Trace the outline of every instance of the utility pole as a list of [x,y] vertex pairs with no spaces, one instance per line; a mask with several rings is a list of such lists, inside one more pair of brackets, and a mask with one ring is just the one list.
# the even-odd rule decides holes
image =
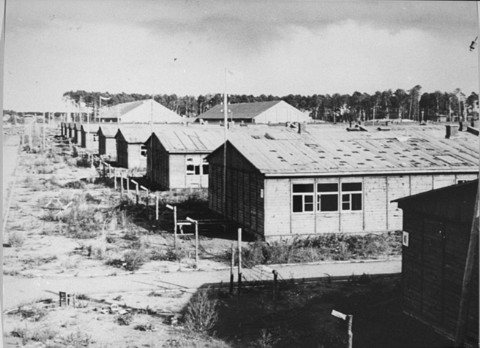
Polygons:
[[[479,202],[480,192],[480,179],[478,182],[475,206],[473,213],[472,225],[470,231],[470,235],[465,264],[459,308],[457,324],[455,335],[455,348],[463,346],[465,338],[468,315],[468,310],[469,300],[472,295],[471,292],[471,284],[474,265],[476,260],[479,260],[474,257],[479,251],[479,230],[480,208]],[[480,20],[480,7],[477,1],[476,3],[478,20]],[[478,62],[478,66],[480,66],[480,50],[477,50]],[[472,43],[469,50],[472,51],[475,45]],[[477,139],[478,145],[480,151],[480,141]],[[480,162],[479,164],[479,180],[480,178]],[[480,22],[477,22],[479,26],[478,30],[480,31]],[[479,90],[480,92],[480,76],[479,78]],[[478,311],[478,308],[473,309]],[[478,37],[474,40],[476,41]]]
[[227,68],[225,68],[225,86],[223,106],[224,106],[224,136],[223,171],[223,194],[224,216],[227,217],[227,197],[226,193],[227,185],[227,149],[228,115],[228,108],[227,85]]

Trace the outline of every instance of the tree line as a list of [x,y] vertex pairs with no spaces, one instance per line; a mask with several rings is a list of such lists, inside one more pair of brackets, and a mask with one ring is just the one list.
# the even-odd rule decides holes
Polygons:
[[[315,94],[308,96],[290,94],[282,97],[262,94],[258,96],[233,94],[228,96],[229,104],[282,100],[286,102],[300,110],[308,112],[313,120],[338,121],[344,121],[382,119],[408,119],[418,121],[425,120],[435,120],[442,115],[448,118],[460,116],[471,116],[478,117],[478,95],[474,92],[467,96],[458,88],[451,92],[436,91],[431,93],[426,92],[422,93],[420,84],[408,90],[399,89],[395,90],[378,91],[373,94],[363,93],[357,91],[351,94]],[[194,117],[223,102],[223,95],[219,93],[194,96],[183,96],[160,94],[154,96],[154,100],[177,113],[189,117]],[[75,106],[84,106],[88,108],[108,107],[121,103],[149,99],[153,97],[147,94],[127,93],[89,92],[81,90],[64,92],[63,96],[65,101],[71,102]]]

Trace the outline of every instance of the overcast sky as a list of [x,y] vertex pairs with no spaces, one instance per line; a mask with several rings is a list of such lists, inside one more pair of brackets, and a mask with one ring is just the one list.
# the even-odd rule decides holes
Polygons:
[[478,35],[478,16],[475,2],[449,1],[372,1],[336,2],[297,0],[248,1],[242,0],[8,0],[7,5],[5,56],[4,107],[20,111],[63,109],[62,94],[69,90],[151,93],[190,95],[221,93],[225,90],[225,67],[231,72],[227,76],[227,93],[266,95],[352,93],[356,91],[371,93],[388,89],[409,89],[418,84],[423,87],[422,92],[451,91],[458,87],[467,94],[478,90],[478,53],[469,51],[470,42]]

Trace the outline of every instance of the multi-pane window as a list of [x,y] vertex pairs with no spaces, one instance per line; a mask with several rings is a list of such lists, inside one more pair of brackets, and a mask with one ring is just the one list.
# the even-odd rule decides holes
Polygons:
[[189,175],[208,175],[208,163],[206,159],[202,159],[197,157],[187,157],[186,160],[186,174]]
[[314,208],[314,184],[292,184],[292,198],[293,212],[313,212]]
[[146,157],[147,155],[147,147],[146,145],[142,145],[141,148],[141,156],[142,156]]
[[340,210],[345,211],[357,211],[362,210],[362,183],[356,182],[351,183],[341,183],[343,184],[333,183],[301,184],[292,184],[292,209],[293,213],[312,212],[315,210],[321,212],[336,212]]
[[206,159],[203,159],[202,166],[202,171],[203,175],[208,175],[209,173],[209,165]]
[[317,186],[317,211],[329,212],[334,211],[338,211],[338,198],[339,194],[338,189],[338,183],[318,183]]
[[355,211],[362,210],[362,183],[342,183],[341,187],[342,191],[342,210],[348,210]]

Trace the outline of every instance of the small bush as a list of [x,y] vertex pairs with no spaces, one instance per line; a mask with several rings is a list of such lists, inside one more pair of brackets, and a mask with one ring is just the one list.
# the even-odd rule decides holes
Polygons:
[[66,336],[63,340],[65,344],[69,347],[78,348],[88,347],[93,341],[91,335],[90,335],[79,330],[77,330],[77,331]]
[[139,269],[148,259],[147,255],[144,249],[139,249],[135,250],[131,250],[127,251],[123,254],[122,258],[113,258],[106,261],[107,265],[119,268],[123,268],[129,271],[135,271]]
[[125,314],[118,315],[116,319],[116,320],[119,325],[123,325],[126,326],[130,325],[133,320],[133,315],[130,313],[123,313]]
[[151,323],[146,323],[142,324],[139,324],[135,326],[134,327],[135,330],[142,331],[155,331],[155,328],[153,324]]
[[205,291],[199,291],[193,295],[187,306],[183,317],[184,323],[186,328],[191,331],[204,333],[211,332],[217,322],[218,318],[217,308],[218,302],[217,300],[209,298],[209,290]]
[[64,185],[65,188],[80,189],[84,189],[86,188],[86,184],[82,181],[77,180],[75,181],[69,182]]
[[124,266],[126,270],[130,271],[134,271],[139,269],[148,259],[144,250],[143,249],[140,249],[136,250],[131,250],[124,253],[125,266]]
[[8,235],[8,242],[10,246],[15,247],[20,247],[24,244],[25,238],[23,233],[19,231],[13,231],[15,232],[10,232]]

